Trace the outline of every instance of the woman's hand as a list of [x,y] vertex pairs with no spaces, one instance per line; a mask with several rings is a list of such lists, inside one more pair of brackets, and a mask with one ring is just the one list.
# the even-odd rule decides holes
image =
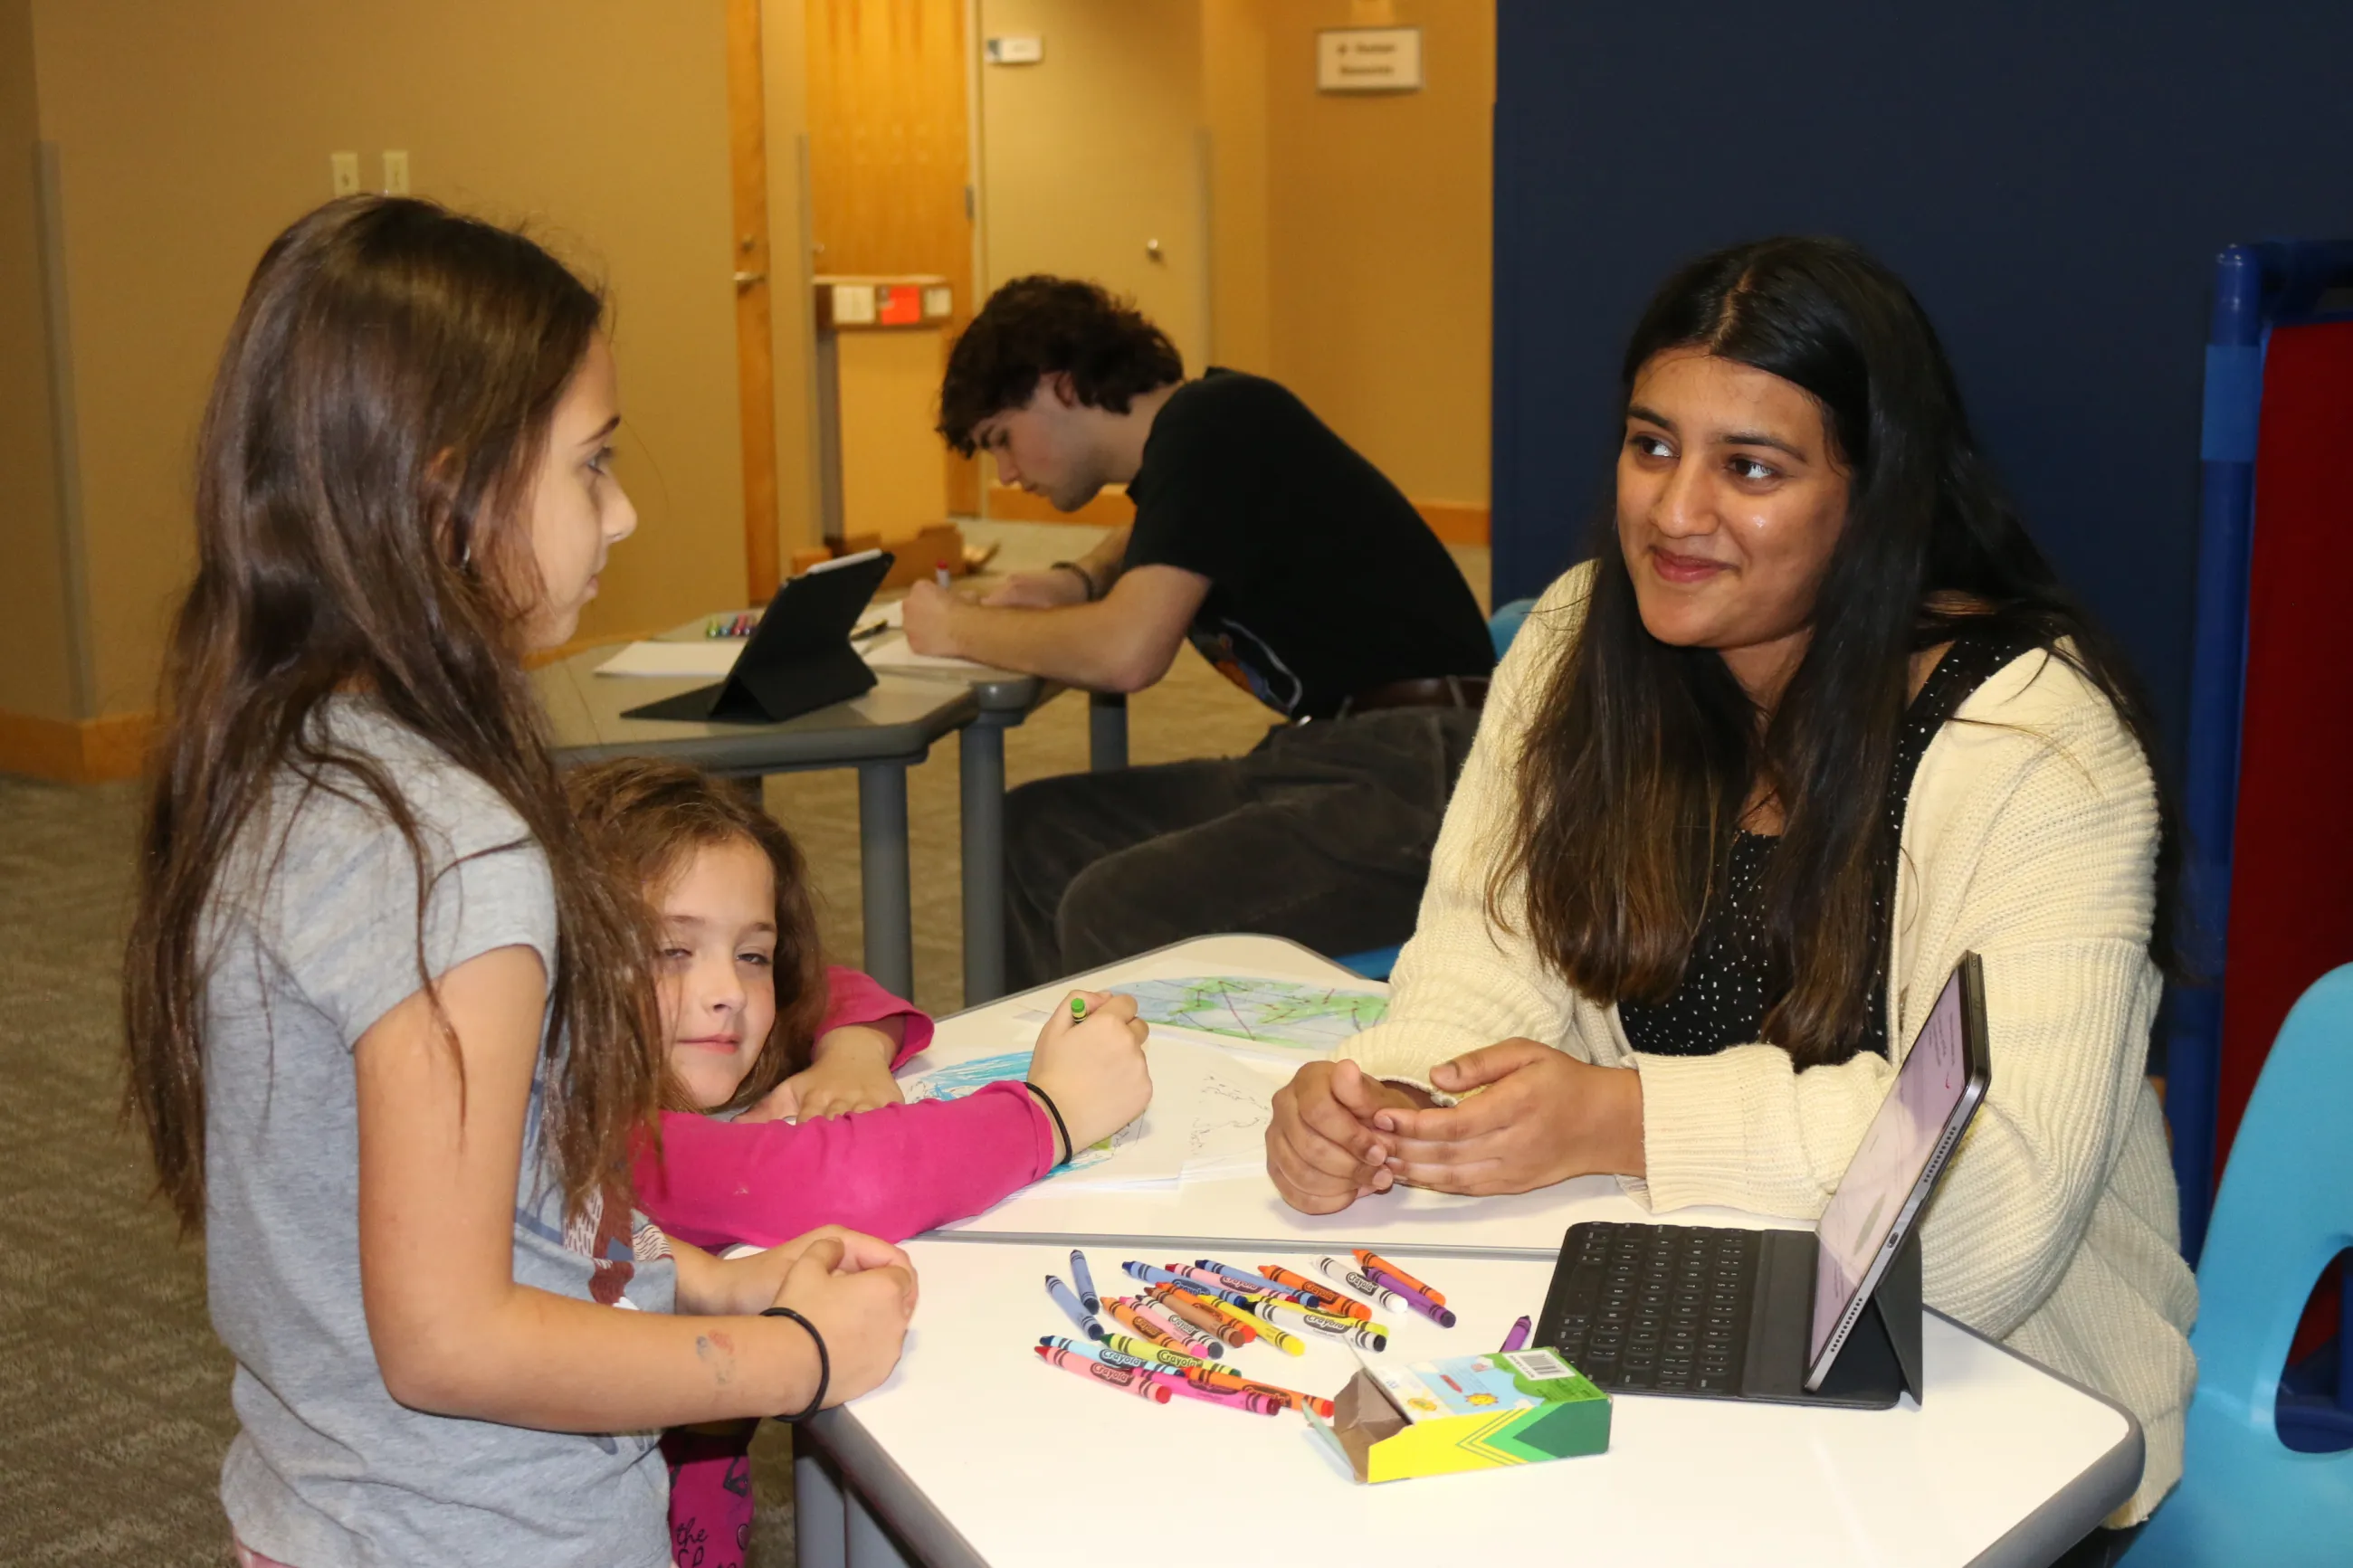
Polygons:
[[1414,1110],[1423,1103],[1405,1089],[1370,1078],[1352,1060],[1309,1062],[1274,1096],[1272,1115],[1266,1136],[1269,1173],[1282,1198],[1294,1208],[1311,1215],[1337,1212],[1362,1196],[1388,1189],[1396,1178],[1385,1163],[1392,1140],[1374,1126],[1375,1116],[1384,1110]]
[[1440,1191],[1476,1195],[1525,1192],[1591,1173],[1641,1174],[1643,1169],[1641,1078],[1637,1070],[1598,1068],[1535,1040],[1514,1038],[1467,1054],[1433,1068],[1430,1081],[1451,1094],[1482,1090],[1451,1108],[1413,1110],[1384,1109],[1371,1117],[1373,1129],[1389,1142],[1385,1167],[1399,1181]]
[[[830,1373],[823,1406],[829,1408],[871,1390],[890,1374],[901,1354],[904,1335],[919,1295],[913,1266],[902,1250],[867,1236],[828,1227],[771,1251],[792,1254],[771,1304],[790,1307],[806,1318],[826,1342]],[[799,1334],[798,1325],[779,1325]]]
[[886,1105],[903,1103],[904,1096],[890,1069],[898,1045],[885,1031],[868,1026],[848,1026],[826,1032],[816,1043],[810,1067],[786,1079],[760,1102],[764,1108],[789,1093],[793,1114],[803,1120],[844,1116]]
[[[1152,1096],[1152,1082],[1143,1047],[1150,1030],[1138,1017],[1133,998],[1106,993],[1074,991],[1062,999],[1040,1031],[1027,1079],[1047,1093],[1063,1119],[1071,1143],[1065,1158],[1122,1129],[1144,1112]],[[1089,1008],[1082,1021],[1071,1018],[1070,998],[1083,997]]]

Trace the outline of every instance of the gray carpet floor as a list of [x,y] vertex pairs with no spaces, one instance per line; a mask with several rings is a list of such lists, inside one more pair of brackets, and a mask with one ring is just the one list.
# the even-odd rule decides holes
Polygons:
[[[230,1364],[206,1321],[201,1242],[180,1242],[152,1186],[137,1141],[120,1122],[119,965],[139,798],[133,785],[67,787],[0,775],[0,1564],[106,1563],[153,1568],[215,1568],[227,1561],[226,1527],[215,1494],[220,1458],[235,1428],[227,1395]],[[962,1005],[956,747],[945,742],[910,778],[918,1003],[939,1014]],[[766,803],[808,853],[828,949],[855,962],[860,947],[855,776],[837,772],[771,779]],[[1187,652],[1166,680],[1131,702],[1131,760],[1140,763],[1247,751],[1266,730],[1265,713]],[[1008,735],[1008,779],[1015,783],[1086,766],[1086,708],[1065,696]],[[791,1564],[789,1435],[770,1422],[754,1448],[760,1517],[752,1559],[761,1568]],[[1001,543],[997,572],[1040,564],[1086,549],[1090,531],[1059,525],[972,525],[967,535]],[[1455,554],[1483,602],[1487,552],[1463,548]]]

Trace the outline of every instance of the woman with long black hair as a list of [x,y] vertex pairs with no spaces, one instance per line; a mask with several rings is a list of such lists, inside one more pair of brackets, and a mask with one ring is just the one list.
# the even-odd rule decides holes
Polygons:
[[1991,1094],[1949,1169],[1923,1231],[1926,1299],[1947,1314],[2116,1397],[2142,1421],[2148,1447],[2143,1484],[2112,1523],[2140,1520],[2179,1476],[2195,1285],[2179,1253],[2176,1194],[2144,1055],[2168,958],[2175,837],[2144,704],[2118,651],[2063,590],[1977,452],[1947,361],[1926,316],[1898,279],[1842,241],[1775,238],[1704,257],[1662,287],[1629,345],[1614,518],[1595,555],[1547,592],[1502,666],[1439,844],[1416,934],[1396,968],[1391,1016],[1282,1090],[1269,1138],[1270,1173],[1295,1207],[1328,1213],[1399,1182],[1466,1194],[1521,1192],[1586,1173],[1616,1173],[1659,1211],[1704,1203],[1807,1218],[1819,1214],[1959,954],[1983,956],[1993,1059]]

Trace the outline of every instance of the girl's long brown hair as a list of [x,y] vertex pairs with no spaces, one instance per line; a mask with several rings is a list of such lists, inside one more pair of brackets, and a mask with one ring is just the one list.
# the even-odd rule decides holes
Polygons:
[[[1850,480],[1849,510],[1815,606],[1810,642],[1776,709],[1766,721],[1715,650],[1662,644],[1646,630],[1611,518],[1596,527],[1594,578],[1580,632],[1543,689],[1517,764],[1518,814],[1487,886],[1490,914],[1510,925],[1524,908],[1533,942],[1556,973],[1592,1000],[1662,1002],[1679,986],[1752,787],[1761,780],[1779,800],[1785,823],[1761,891],[1774,1001],[1763,1031],[1801,1067],[1850,1057],[1867,1035],[1885,954],[1897,854],[1884,815],[1913,654],[1971,628],[2042,647],[2083,674],[2113,705],[2154,766],[2158,752],[2147,705],[2120,650],[2064,590],[1976,448],[1951,367],[1926,314],[1898,279],[1855,247],[1835,239],[1783,237],[1704,256],[1669,279],[1648,306],[1622,360],[1623,395],[1655,354],[1690,346],[1782,377],[1812,396]],[[2161,832],[2151,955],[2170,971],[2179,833],[2170,792],[2158,774]]]
[[603,320],[599,297],[529,238],[417,200],[361,197],[314,210],[279,237],[260,258],[230,332],[199,432],[195,490],[197,568],[169,641],[124,990],[129,1110],[146,1131],[162,1188],[188,1232],[204,1219],[206,920],[233,864],[269,875],[294,810],[271,807],[282,781],[371,805],[406,837],[417,874],[417,989],[427,991],[423,903],[431,873],[415,816],[379,763],[335,743],[323,708],[338,693],[370,704],[486,783],[517,813],[551,868],[559,937],[550,996],[544,1123],[554,1169],[575,1215],[593,1191],[625,1183],[632,1135],[653,1118],[662,1065],[646,931],[638,901],[604,874],[570,816],[521,662],[520,626],[540,588],[523,518],[554,411]]
[[759,849],[770,862],[775,888],[776,945],[773,964],[776,1010],[772,1030],[735,1093],[719,1108],[694,1105],[672,1075],[665,1074],[664,1103],[670,1110],[695,1111],[747,1108],[809,1063],[817,1028],[827,1005],[825,965],[804,857],[787,832],[737,787],[686,764],[646,758],[624,758],[575,769],[565,778],[567,793],[585,832],[617,875],[642,892],[654,921],[662,891],[699,849],[742,840]]

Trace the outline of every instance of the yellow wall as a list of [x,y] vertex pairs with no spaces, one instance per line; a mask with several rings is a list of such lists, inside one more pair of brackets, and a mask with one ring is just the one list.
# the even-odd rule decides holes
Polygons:
[[[1190,294],[1155,303],[1155,280],[1176,284],[1181,258],[1155,273],[1131,254],[1146,222],[1183,233],[1179,220],[1144,216],[1152,189],[1198,169],[1186,140],[1200,126],[1209,132],[1208,358],[1282,380],[1420,503],[1483,511],[1488,497],[1494,0],[982,0],[983,33],[1039,32],[1046,42],[1042,66],[983,68],[987,287],[1035,268],[1078,272],[1134,293],[1200,368]],[[1315,32],[1362,21],[1422,27],[1426,88],[1395,96],[1323,95],[1314,89]]]
[[[610,289],[627,423],[620,468],[644,519],[638,540],[622,547],[585,629],[654,627],[743,595],[744,573],[733,308],[723,13],[715,0],[215,0],[204,5],[157,5],[136,0],[33,0],[41,135],[61,144],[85,521],[100,709],[116,713],[149,705],[164,619],[191,562],[187,498],[192,432],[220,343],[250,267],[271,234],[329,195],[327,153],[360,151],[364,186],[376,184],[382,148],[408,150],[415,191],[498,219],[526,220],[543,239]],[[780,384],[799,385],[800,368],[779,365]],[[14,233],[0,212],[0,249]]]
[[1324,95],[1314,90],[1315,31],[1351,23],[1351,8],[1338,0],[1271,0],[1267,7],[1267,216],[1273,373],[1419,503],[1451,502],[1484,508],[1489,497],[1492,207],[1495,26],[1493,0],[1395,0],[1394,22],[1423,28],[1424,91],[1397,95]]
[[60,554],[50,389],[34,162],[37,119],[29,0],[0,0],[0,710],[57,721],[76,719],[64,582]]
[[780,561],[789,562],[794,550],[816,544],[822,533],[816,441],[814,324],[810,279],[815,272],[807,227],[808,217],[803,177],[803,143],[808,127],[806,0],[763,0],[775,414]]

